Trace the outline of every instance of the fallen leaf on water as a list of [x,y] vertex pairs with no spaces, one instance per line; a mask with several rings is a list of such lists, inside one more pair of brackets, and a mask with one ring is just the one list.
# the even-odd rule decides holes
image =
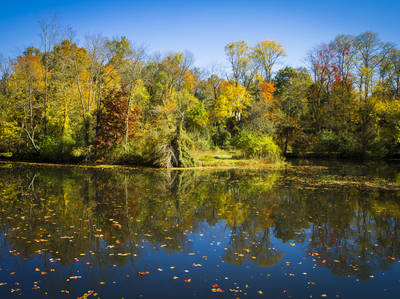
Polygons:
[[119,253],[116,255],[121,256],[128,256],[132,253]]
[[82,276],[71,276],[70,279],[76,280],[82,278]]

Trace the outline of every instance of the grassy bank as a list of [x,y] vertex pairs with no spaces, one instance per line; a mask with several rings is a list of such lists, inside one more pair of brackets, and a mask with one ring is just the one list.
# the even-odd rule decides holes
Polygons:
[[[259,168],[278,169],[283,167],[287,164],[284,162],[269,163],[261,159],[251,159],[243,158],[241,152],[237,150],[226,150],[218,149],[214,151],[192,151],[191,153],[197,166],[183,169],[219,168],[225,169],[234,168],[245,168],[254,169]],[[58,166],[73,166],[97,168],[112,168],[116,167],[133,168],[140,168],[144,167],[149,168],[156,168],[148,165],[130,164],[115,164],[102,161],[93,161],[92,163],[60,162],[61,163],[54,162],[32,161],[34,160],[24,161],[15,160],[9,155],[0,155],[0,162],[4,164],[9,163],[13,163],[30,165],[41,164],[39,165]],[[181,169],[183,168],[170,168],[173,169]]]
[[268,163],[267,161],[260,159],[249,159],[243,158],[241,152],[236,150],[223,150],[219,149],[215,151],[195,151],[191,153],[195,160],[197,167],[206,167],[229,168],[279,168],[285,165],[285,162]]

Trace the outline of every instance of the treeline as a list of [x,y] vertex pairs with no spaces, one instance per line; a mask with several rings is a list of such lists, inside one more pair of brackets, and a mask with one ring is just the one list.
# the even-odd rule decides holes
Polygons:
[[368,32],[357,36],[339,35],[332,42],[318,46],[309,52],[307,68],[285,67],[273,73],[281,58],[286,55],[283,45],[274,41],[262,41],[251,47],[244,41],[229,43],[224,49],[232,70],[227,75],[201,70],[193,66],[191,56],[183,53],[171,53],[165,56],[151,56],[124,37],[110,39],[99,36],[86,37],[85,46],[78,45],[71,37],[58,40],[52,23],[42,26],[42,49],[29,47],[18,57],[3,62],[1,66],[0,97],[0,153],[11,153],[14,158],[53,161],[96,161],[184,167],[196,165],[193,151],[208,151],[217,148],[234,148],[240,150],[244,156],[276,161],[283,155],[299,155],[313,153],[346,157],[366,157],[379,158],[393,156],[400,153],[400,51],[390,43],[382,42],[376,34]]

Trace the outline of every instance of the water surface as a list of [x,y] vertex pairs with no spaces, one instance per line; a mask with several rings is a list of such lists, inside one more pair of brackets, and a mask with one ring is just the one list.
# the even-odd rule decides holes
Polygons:
[[398,164],[381,162],[369,164],[328,162],[293,161],[293,167],[279,171],[255,170],[211,170],[167,171],[143,169],[99,169],[76,167],[59,167],[0,164],[0,299],[17,296],[59,298],[83,297],[118,298],[220,298],[400,298],[400,198],[399,194],[400,168]]

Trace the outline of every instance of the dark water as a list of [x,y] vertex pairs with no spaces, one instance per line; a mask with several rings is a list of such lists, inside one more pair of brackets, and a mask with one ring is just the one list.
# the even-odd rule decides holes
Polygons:
[[294,168],[277,171],[234,170],[170,171],[113,169],[90,169],[75,167],[43,167],[0,164],[0,299],[21,295],[25,297],[72,298],[76,297],[125,298],[188,298],[192,297],[263,298],[400,298],[400,198],[398,190],[400,182],[400,166],[393,163],[374,163],[367,165],[350,163],[293,161]]

